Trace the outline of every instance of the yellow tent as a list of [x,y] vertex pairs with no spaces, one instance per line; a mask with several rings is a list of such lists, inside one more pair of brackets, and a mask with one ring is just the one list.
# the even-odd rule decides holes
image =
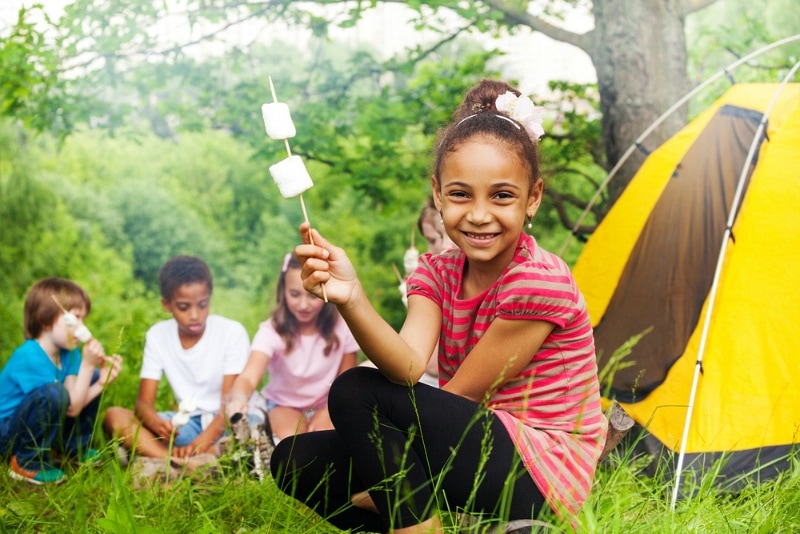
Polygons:
[[[743,474],[770,477],[789,464],[787,456],[800,434],[800,292],[795,284],[800,270],[800,84],[738,84],[667,142],[650,154],[632,181],[588,241],[573,271],[585,296],[593,322],[601,370],[618,347],[637,334],[647,331],[624,360],[632,365],[613,374],[605,385],[607,398],[616,398],[625,410],[669,450],[686,452],[687,466],[697,473],[719,458],[726,458],[720,475],[731,485]],[[732,228],[727,225],[739,178],[746,175],[745,188]],[[701,366],[685,445],[682,441],[695,368]],[[710,289],[718,281],[705,336],[704,327]],[[749,170],[743,172],[751,147],[757,151]],[[766,128],[758,127],[769,107]]]

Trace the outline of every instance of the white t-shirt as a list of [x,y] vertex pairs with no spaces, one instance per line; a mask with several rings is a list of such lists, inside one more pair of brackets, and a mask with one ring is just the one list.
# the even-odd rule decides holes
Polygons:
[[188,350],[183,348],[179,338],[177,321],[173,318],[153,325],[147,332],[140,378],[158,380],[165,374],[178,402],[188,398],[194,398],[197,406],[196,414],[204,412],[216,412],[220,409],[223,379],[224,375],[237,375],[244,369],[249,353],[249,337],[243,325],[233,320],[217,315],[208,315],[204,333],[195,346]]
[[270,319],[261,323],[253,341],[252,350],[260,351],[270,357],[269,366],[269,381],[261,392],[264,398],[281,406],[291,407],[302,411],[321,408],[327,404],[327,395],[331,384],[338,375],[344,354],[356,353],[360,349],[343,319],[339,317],[333,330],[340,342],[328,355],[324,355],[325,341],[319,334],[299,336],[291,354],[284,354],[285,344],[275,330]]

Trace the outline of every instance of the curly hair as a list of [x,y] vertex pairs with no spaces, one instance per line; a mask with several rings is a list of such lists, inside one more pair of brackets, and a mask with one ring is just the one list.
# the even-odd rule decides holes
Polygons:
[[185,255],[179,255],[173,257],[163,264],[160,269],[158,278],[159,286],[159,290],[162,298],[167,301],[171,300],[176,290],[183,285],[195,282],[206,282],[210,295],[213,290],[213,279],[208,265],[198,257]]

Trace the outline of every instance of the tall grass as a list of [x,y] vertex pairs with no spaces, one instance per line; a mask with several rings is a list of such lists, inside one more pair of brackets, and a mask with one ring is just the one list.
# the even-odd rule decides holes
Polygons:
[[[110,445],[104,451],[105,459],[100,466],[67,468],[69,479],[60,486],[35,486],[10,479],[5,469],[0,472],[0,532],[201,533],[333,533],[338,531],[306,508],[280,492],[269,476],[262,482],[243,473],[231,471],[207,480],[180,479],[167,485],[154,484],[137,490],[131,472],[119,465]],[[642,463],[615,452],[599,468],[593,492],[578,519],[578,532],[619,533],[800,533],[800,469],[794,468],[773,481],[747,487],[736,494],[723,494],[707,487],[697,496],[679,503],[675,511],[670,511],[669,498],[672,481],[662,476],[648,477],[641,473]],[[555,525],[551,532],[572,532],[567,525]],[[451,522],[447,532],[460,532]]]

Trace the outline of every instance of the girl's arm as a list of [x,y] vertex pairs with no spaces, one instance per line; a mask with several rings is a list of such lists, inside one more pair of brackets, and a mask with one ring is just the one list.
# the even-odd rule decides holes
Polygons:
[[164,439],[168,439],[174,431],[172,423],[161,418],[158,414],[155,408],[155,401],[157,393],[159,381],[151,379],[145,379],[141,379],[134,412],[137,417],[143,424],[147,428],[156,435]]
[[[351,263],[342,249],[331,244],[315,230],[310,230],[307,222],[300,225],[300,231],[306,244],[298,246],[295,251],[303,266],[301,276],[306,290],[322,298],[322,283],[329,301],[335,303],[363,352],[387,378],[397,383],[416,383],[422,375],[438,338],[441,313],[439,307],[429,300],[419,296],[409,298],[409,308],[405,323],[399,334],[378,314],[365,295]],[[313,238],[315,245],[311,245],[309,232],[313,232]]]
[[344,355],[337,374],[338,375],[351,368],[355,367],[357,362],[357,356],[355,352],[350,353],[345,353]]
[[241,373],[238,375],[230,388],[228,394],[223,397],[223,402],[225,409],[225,414],[229,417],[236,413],[248,413],[248,408],[249,398],[257,387],[264,375],[271,357],[262,351],[252,350],[245,366]]
[[535,320],[512,320],[496,318],[489,327],[451,379],[442,389],[480,403],[488,399],[497,388],[520,374],[538,351],[542,344],[555,327],[553,323]]

